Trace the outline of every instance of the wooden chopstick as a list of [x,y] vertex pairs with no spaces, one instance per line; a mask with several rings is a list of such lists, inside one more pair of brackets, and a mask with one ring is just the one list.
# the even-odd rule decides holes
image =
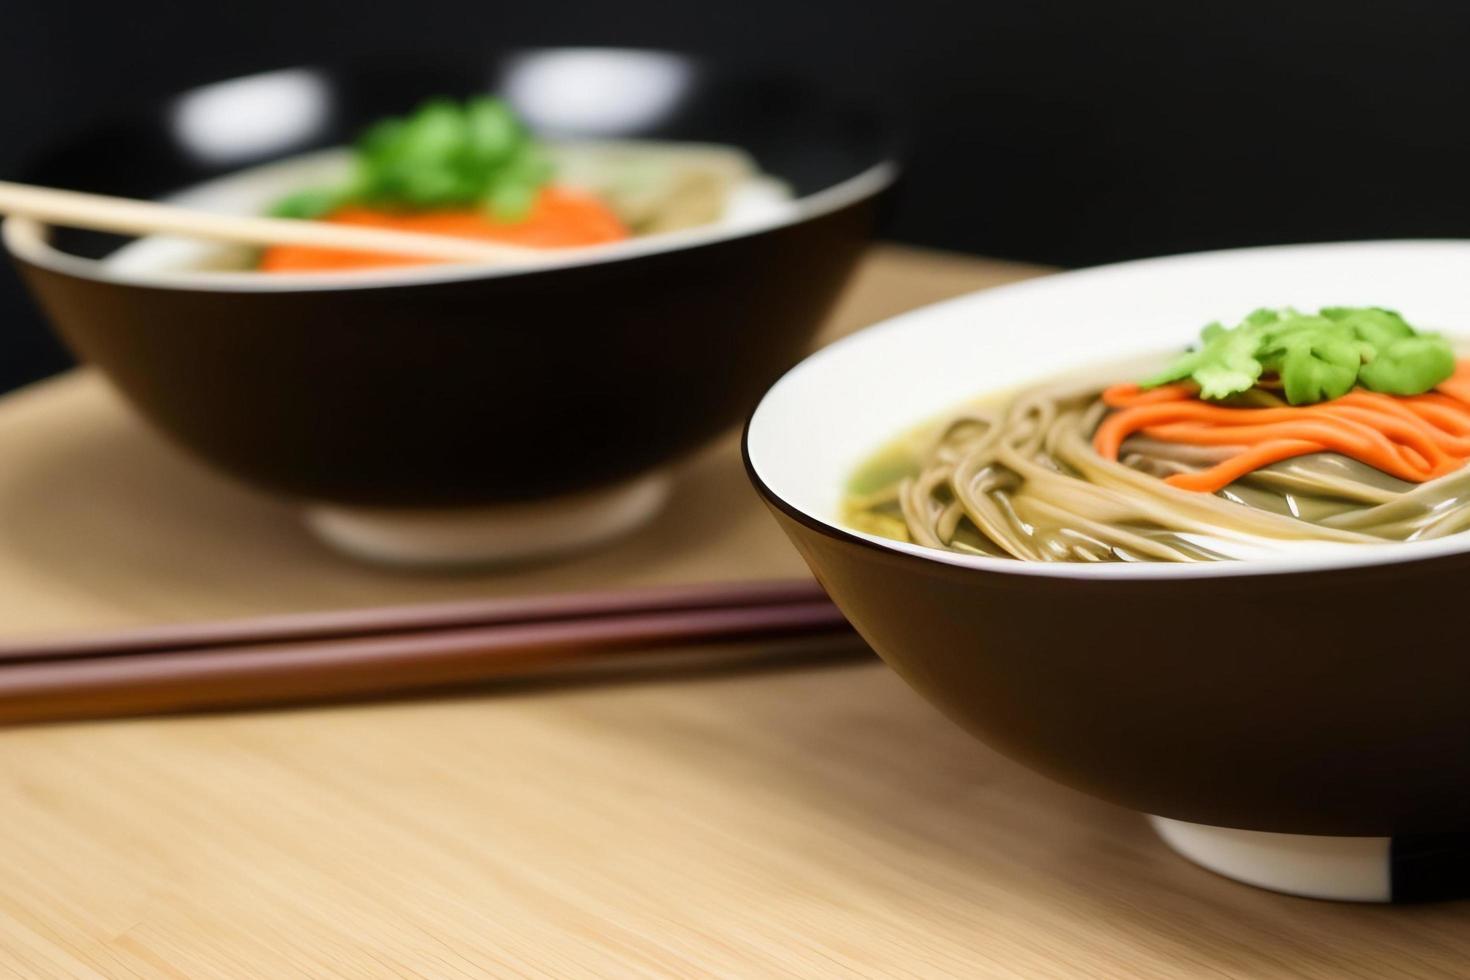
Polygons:
[[131,235],[162,234],[258,246],[299,245],[328,249],[379,253],[465,263],[522,264],[546,261],[547,250],[457,237],[282,218],[215,213],[169,204],[0,181],[0,214],[23,216],[52,224]]
[[662,611],[729,608],[827,601],[825,591],[811,578],[679,585],[470,600],[276,615],[198,623],[185,623],[101,632],[91,632],[0,642],[0,666],[13,663],[85,657],[91,658],[141,653],[404,633]]
[[[840,612],[825,598],[790,601],[776,588],[777,600],[720,605],[688,605],[699,593],[712,602],[731,601],[723,586],[690,589],[608,593],[601,598],[616,610],[589,614],[594,594],[534,600],[558,612],[538,618],[504,618],[488,625],[444,626],[445,619],[431,619],[433,627],[348,635],[319,632],[310,639],[277,639],[273,642],[153,649],[137,645],[96,656],[75,655],[11,661],[0,667],[0,724],[238,707],[407,693],[533,674],[554,667],[605,662],[618,655],[704,646],[852,634]],[[674,606],[653,607],[648,600],[658,591],[673,593]],[[763,586],[753,583],[745,592],[755,595]],[[387,620],[394,627],[404,619]]]

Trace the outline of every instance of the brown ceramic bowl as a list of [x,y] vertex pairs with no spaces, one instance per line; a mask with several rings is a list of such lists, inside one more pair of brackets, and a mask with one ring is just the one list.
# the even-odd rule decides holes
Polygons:
[[529,271],[443,266],[321,276],[183,272],[177,242],[118,250],[119,240],[48,231],[29,221],[8,221],[4,239],[31,290],[70,348],[103,371],[141,415],[197,457],[260,488],[303,501],[325,534],[355,551],[401,558],[504,556],[568,546],[626,528],[656,510],[663,484],[648,475],[743,419],[766,386],[801,357],[870,235],[876,199],[895,177],[892,132],[877,108],[794,78],[714,66],[672,53],[586,49],[517,51],[494,58],[293,69],[207,86],[125,119],[99,125],[37,162],[29,178],[84,190],[150,197],[176,194],[199,206],[254,211],[308,178],[270,165],[341,145],[372,120],[407,111],[428,96],[504,93],[534,126],[559,138],[630,139],[729,144],[744,150],[794,194],[788,204],[731,224],[636,241],[611,259],[564,258]]
[[1470,536],[1206,564],[1037,564],[959,555],[881,539],[841,525],[840,491],[856,464],[883,443],[962,400],[1080,367],[1178,348],[1206,321],[1236,317],[1262,305],[1382,304],[1448,332],[1470,331],[1470,295],[1463,287],[1470,243],[1355,243],[1252,250],[1148,261],[1055,276],[946,303],[881,324],[813,355],[772,387],[749,423],[744,447],[752,480],[824,586],[875,650],[922,695],[996,749],[1070,786],[1154,816],[1169,842],[1204,864],[1257,884],[1326,897],[1382,899],[1444,890],[1446,869],[1465,868],[1463,832],[1470,826],[1470,658],[1457,615],[1470,589]]

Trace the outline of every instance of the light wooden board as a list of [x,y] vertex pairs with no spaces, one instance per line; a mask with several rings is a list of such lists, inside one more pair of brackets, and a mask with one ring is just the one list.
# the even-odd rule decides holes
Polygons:
[[[443,700],[17,729],[0,734],[0,970],[22,977],[706,976],[1207,977],[1438,977],[1470,974],[1470,909],[1461,904],[1412,908],[1345,907],[1268,895],[1217,878],[1170,855],[1136,816],[1052,785],[989,752],[929,709],[880,665],[636,678],[620,683],[504,688]],[[143,431],[85,372],[0,400],[0,624],[14,632],[603,584],[797,573],[798,562],[745,486],[728,442],[687,465],[671,513],[646,535],[598,555],[510,576],[406,577],[361,569],[322,552],[297,529],[289,509],[214,478]],[[846,329],[912,305],[1023,275],[1019,267],[885,248],[874,253],[833,328]]]

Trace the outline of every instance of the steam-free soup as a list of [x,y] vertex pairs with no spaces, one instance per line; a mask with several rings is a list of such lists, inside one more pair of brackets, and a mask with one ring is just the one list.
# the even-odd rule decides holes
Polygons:
[[1395,312],[1370,308],[1328,308],[1310,315],[1291,310],[1261,310],[1235,328],[1207,327],[1199,345],[1140,383],[1107,371],[967,404],[889,444],[857,470],[846,489],[845,520],[857,530],[935,548],[1031,561],[1206,561],[1240,557],[1298,542],[1327,547],[1434,538],[1470,529],[1470,360],[1458,361],[1445,338],[1414,329]]

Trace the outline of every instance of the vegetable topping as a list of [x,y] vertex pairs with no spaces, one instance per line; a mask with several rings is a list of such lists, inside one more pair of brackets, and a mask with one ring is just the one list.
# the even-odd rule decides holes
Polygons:
[[1290,309],[1258,309],[1232,329],[1215,322],[1203,329],[1200,346],[1175,360],[1167,369],[1143,382],[1145,388],[1188,380],[1197,385],[1201,399],[1222,401],[1263,384],[1263,379],[1279,385],[1290,405],[1304,405],[1339,398],[1357,386],[1391,395],[1417,395],[1428,391],[1455,373],[1455,357],[1447,341],[1440,335],[1416,331],[1397,312],[1371,307],[1323,307],[1315,316]]

